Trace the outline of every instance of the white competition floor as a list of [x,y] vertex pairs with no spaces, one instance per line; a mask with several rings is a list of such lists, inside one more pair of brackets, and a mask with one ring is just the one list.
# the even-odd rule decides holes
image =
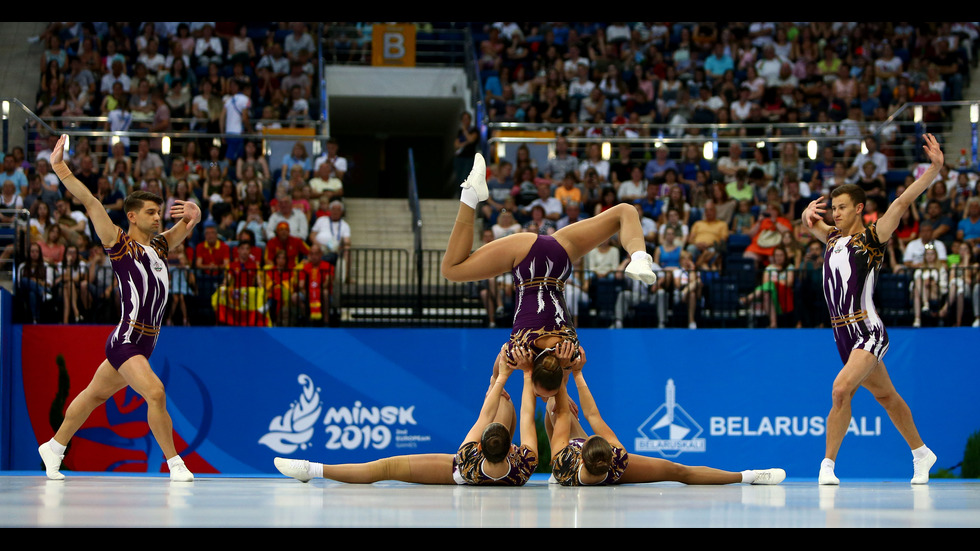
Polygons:
[[319,479],[306,484],[279,476],[240,477],[199,475],[193,484],[171,484],[164,475],[107,475],[99,473],[68,473],[65,481],[49,481],[41,473],[17,471],[0,475],[0,527],[235,527],[464,528],[487,527],[536,528],[636,528],[788,528],[933,528],[980,527],[980,480],[933,479],[927,486],[911,486],[907,480],[842,479],[840,487],[820,487],[814,479],[788,479],[778,486],[685,486],[674,482],[589,488],[566,488],[548,484],[545,475],[535,475],[524,488],[428,486],[389,482],[366,485],[350,485]]

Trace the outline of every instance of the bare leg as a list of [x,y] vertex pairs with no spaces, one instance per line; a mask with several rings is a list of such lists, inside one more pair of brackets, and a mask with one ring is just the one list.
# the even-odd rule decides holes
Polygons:
[[878,363],[878,359],[870,353],[863,350],[852,350],[848,360],[833,383],[832,396],[832,407],[827,419],[826,452],[826,458],[836,461],[836,457],[849,425],[851,417],[851,401],[856,391],[874,371]]
[[69,405],[66,411],[64,420],[54,436],[55,441],[62,445],[67,445],[77,431],[95,409],[107,401],[114,394],[127,386],[125,379],[105,360],[98,368],[90,383]]
[[597,215],[567,226],[553,234],[555,238],[567,252],[571,261],[575,263],[589,252],[599,246],[602,242],[618,233],[623,247],[630,255],[638,251],[647,251],[638,214],[634,206],[630,204],[621,203]]
[[703,466],[687,466],[662,459],[653,458],[634,454],[630,454],[627,467],[619,483],[644,483],[666,481],[672,481],[692,485],[709,485],[742,483],[742,473],[725,471]]
[[172,421],[166,408],[166,396],[163,384],[152,370],[146,358],[142,356],[134,356],[125,362],[118,371],[127,384],[147,402],[147,420],[150,428],[166,459],[170,459],[177,455],[173,439],[173,432]]
[[323,477],[341,482],[359,484],[368,484],[380,481],[389,480],[423,484],[455,484],[452,474],[453,454],[419,454],[411,455],[397,456],[359,464],[322,465]]
[[518,233],[492,241],[472,252],[475,218],[475,210],[461,202],[454,226],[442,261],[441,272],[446,279],[457,282],[474,281],[492,278],[509,271],[526,256],[536,238],[536,234]]
[[916,449],[924,445],[915,425],[910,408],[896,390],[888,374],[884,362],[879,362],[877,366],[861,385],[869,390],[886,411],[896,428],[907,442],[911,449]]
[[923,284],[921,279],[916,275],[913,282],[913,305],[914,321],[917,325],[921,323],[921,316],[923,296],[922,288]]

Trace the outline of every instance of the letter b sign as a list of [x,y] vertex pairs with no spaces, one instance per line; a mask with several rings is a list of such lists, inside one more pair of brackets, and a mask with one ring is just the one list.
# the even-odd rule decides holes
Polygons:
[[372,31],[372,66],[392,66],[411,67],[415,65],[415,25],[407,24],[401,25],[375,24]]

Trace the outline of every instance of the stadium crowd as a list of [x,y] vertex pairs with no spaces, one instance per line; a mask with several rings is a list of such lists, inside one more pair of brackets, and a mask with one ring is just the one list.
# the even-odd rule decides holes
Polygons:
[[[518,231],[549,232],[622,202],[633,203],[642,214],[648,247],[663,277],[651,288],[622,279],[624,253],[614,240],[588,255],[565,289],[574,316],[602,302],[606,326],[655,324],[696,327],[722,277],[740,273],[734,302],[772,327],[825,325],[820,268],[824,251],[801,229],[800,214],[808,203],[845,182],[858,184],[869,194],[866,219],[871,223],[920,171],[914,120],[906,102],[959,101],[977,63],[978,29],[971,23],[551,23],[471,22],[487,122],[549,123],[558,128],[554,156],[539,164],[526,145],[487,168],[491,197],[481,208],[485,242]],[[35,40],[43,46],[35,111],[55,126],[153,132],[188,130],[225,134],[224,140],[178,140],[166,156],[160,139],[73,139],[68,159],[74,173],[102,200],[113,219],[125,229],[124,197],[135,188],[201,204],[206,220],[184,245],[169,252],[173,294],[168,323],[292,324],[330,323],[329,294],[352,244],[342,202],[347,163],[334,139],[317,156],[300,141],[281,159],[269,158],[258,143],[234,137],[263,127],[308,125],[317,112],[316,38],[309,23],[82,23],[53,23]],[[18,266],[18,288],[27,321],[112,321],[116,304],[109,266],[80,206],[60,184],[46,159],[58,136],[36,131],[28,148],[13,147],[3,158],[2,207],[30,209],[30,247]],[[948,167],[892,239],[883,272],[914,282],[902,297],[912,323],[979,324],[980,205],[974,167],[964,166],[947,150]],[[365,63],[370,24],[335,25],[327,35],[332,62]],[[489,325],[505,323],[512,283],[506,274],[479,286]],[[467,172],[479,143],[478,121],[464,112],[455,146],[458,171]],[[766,136],[827,139],[816,159],[809,159],[799,141],[765,142]],[[937,106],[925,109],[925,124],[942,124],[960,115],[956,108]],[[592,138],[626,138],[607,159]],[[657,133],[685,140],[659,146],[628,139],[657,137]],[[709,159],[694,138],[709,139],[720,145]],[[104,117],[98,124],[70,117]]]

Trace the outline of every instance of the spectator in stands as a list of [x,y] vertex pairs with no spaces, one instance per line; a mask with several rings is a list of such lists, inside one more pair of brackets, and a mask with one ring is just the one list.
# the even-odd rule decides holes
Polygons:
[[352,234],[350,226],[344,218],[345,210],[344,204],[340,201],[335,199],[328,204],[328,215],[317,218],[310,233],[310,242],[320,244],[324,260],[336,265],[339,259],[343,257],[345,272],[349,276],[350,256],[350,248],[352,244]]
[[523,231],[532,231],[541,235],[552,235],[556,229],[556,221],[546,218],[544,212],[544,206],[537,204],[530,208],[530,218],[522,227]]
[[29,246],[27,257],[17,268],[17,297],[24,297],[31,323],[38,323],[42,318],[42,306],[50,295],[53,282],[53,270],[44,259],[40,242],[32,242]]
[[285,76],[280,79],[280,89],[287,93],[287,95],[291,95],[294,87],[300,87],[300,97],[307,100],[311,97],[312,91],[312,80],[308,74],[304,72],[302,64],[298,61],[292,61],[290,64],[290,72]]
[[[685,226],[689,225],[691,214],[691,206],[686,198],[685,191],[682,185],[678,183],[671,183],[669,189],[667,196],[662,199],[661,215],[658,221],[662,225],[667,221],[667,213],[672,210],[676,210],[679,215],[679,221]],[[673,170],[668,170],[666,174],[669,176],[675,174]]]
[[480,135],[472,120],[472,115],[469,111],[465,110],[460,114],[460,123],[457,129],[454,145],[454,158],[455,180],[461,182],[465,179],[473,163],[473,159],[479,145]]
[[[965,295],[970,294],[977,298],[972,290],[978,277],[978,264],[972,260],[972,248],[970,244],[961,241],[956,244],[956,262],[950,254],[948,297],[946,302],[939,311],[939,319],[946,319],[950,309],[954,309],[954,327],[960,327],[962,323]],[[977,301],[975,299],[973,307],[976,319],[980,320]],[[975,322],[975,327],[980,325]]]
[[[6,178],[0,186],[0,209],[24,209],[23,197],[18,191],[13,181]],[[13,218],[4,215],[2,221],[6,223],[8,218]],[[9,156],[5,160],[5,164],[10,157]],[[27,186],[25,184],[25,191]]]
[[[934,198],[928,200],[922,219],[922,224],[931,224],[933,231],[933,237],[944,244],[946,251],[950,250],[952,244],[955,238],[956,231],[956,227],[952,219],[951,213],[943,209],[942,202]],[[943,183],[937,182],[933,184],[933,188]]]
[[[18,162],[15,156],[11,154],[5,154],[2,159],[3,170],[0,174],[0,184],[9,181],[14,185],[13,190],[15,194],[22,195],[28,186],[28,179],[23,170],[18,166]],[[5,204],[8,202],[5,198]]]
[[122,87],[124,93],[129,94],[131,90],[131,78],[125,71],[125,61],[120,57],[116,57],[111,59],[110,71],[103,75],[100,80],[100,86],[99,90],[102,95],[110,95],[113,91],[113,85],[118,82]]
[[704,206],[704,218],[696,222],[691,226],[687,242],[686,250],[692,255],[692,261],[696,261],[704,251],[720,254],[725,252],[729,234],[728,224],[717,217],[717,208],[713,201],[707,200]]
[[298,141],[294,143],[291,153],[284,155],[281,165],[280,175],[284,179],[288,179],[293,167],[300,166],[302,170],[302,180],[308,179],[313,170],[313,159],[309,154],[304,143]]
[[291,72],[290,61],[283,51],[282,45],[275,41],[267,51],[263,53],[256,66],[257,69],[266,68],[271,72],[274,78],[279,81]]
[[194,53],[194,57],[198,66],[202,67],[206,67],[212,63],[217,63],[220,67],[224,62],[224,49],[221,39],[215,33],[213,23],[207,22],[201,28],[200,35],[195,40]]
[[83,322],[84,318],[79,309],[80,294],[88,291],[87,284],[87,263],[81,259],[78,247],[69,244],[65,249],[63,258],[56,266],[54,281],[54,294],[60,298],[63,324],[67,324],[71,318],[77,323]]
[[769,328],[778,328],[779,316],[790,313],[794,310],[794,285],[795,271],[790,263],[788,254],[783,246],[779,245],[772,249],[771,261],[764,270],[762,284],[747,296],[740,298],[740,305],[762,305],[762,310],[768,314],[769,320]]
[[[721,157],[717,164],[717,169],[722,175],[724,179],[729,182],[736,179],[736,173],[739,168],[743,168],[747,170],[749,160],[742,158],[742,146],[737,140],[729,142],[728,155]],[[732,195],[730,189],[728,195]]]
[[228,39],[228,60],[232,63],[237,63],[250,64],[253,60],[257,58],[257,52],[254,44],[248,33],[248,25],[240,22],[236,28],[236,34]]
[[980,197],[974,196],[966,200],[962,218],[958,222],[956,234],[956,239],[965,242],[971,249],[980,246]]
[[230,249],[228,245],[218,239],[218,233],[217,224],[212,221],[205,222],[203,233],[204,239],[195,246],[194,264],[197,271],[198,281],[198,295],[209,299],[220,283],[230,263]]
[[644,176],[649,182],[663,176],[668,169],[672,169],[676,172],[678,167],[675,161],[669,158],[670,152],[666,145],[662,145],[656,148],[654,158],[647,162],[644,168]]
[[[614,306],[614,318],[610,329],[618,329],[622,328],[626,317],[637,305],[651,302],[656,298],[660,302],[664,302],[666,294],[662,287],[662,278],[652,285],[648,285],[641,281],[630,278],[626,280],[626,285],[618,292]],[[622,273],[629,261],[627,257],[613,273],[616,279],[622,279]],[[663,273],[655,262],[652,269],[659,274]],[[658,321],[661,328],[665,325],[665,319],[661,317]]]
[[267,310],[270,314],[273,324],[280,326],[290,326],[295,317],[297,304],[294,302],[292,290],[296,288],[297,274],[292,265],[290,265],[286,249],[278,249],[270,254],[267,249],[267,254],[271,259],[262,269],[267,301]]
[[168,269],[171,277],[170,288],[171,299],[166,320],[167,325],[173,325],[173,316],[176,311],[180,311],[180,318],[184,326],[190,326],[190,319],[188,315],[187,297],[194,295],[196,284],[195,272],[191,268],[191,264],[186,252],[184,244],[180,243],[168,251]]
[[[152,133],[157,133],[168,134],[172,131],[171,112],[170,107],[166,100],[165,94],[161,88],[154,88],[151,93],[152,105],[153,106],[152,117],[149,122],[148,131]],[[152,151],[157,152],[162,152],[162,137],[155,137],[151,139],[149,144]],[[163,177],[162,169],[158,177]]]
[[599,177],[601,184],[606,184],[609,180],[610,166],[609,162],[601,157],[601,151],[599,143],[589,143],[586,147],[586,153],[585,157],[579,164],[576,175],[580,179],[584,179],[586,171],[590,168],[595,169]]
[[278,235],[278,228],[281,223],[286,222],[289,230],[289,235],[304,241],[309,237],[310,233],[308,218],[300,209],[294,208],[293,200],[291,194],[287,193],[279,193],[276,198],[276,210],[271,214],[266,222],[265,228],[266,240],[271,240]]
[[935,238],[934,233],[934,224],[923,219],[919,224],[919,237],[908,242],[902,258],[902,262],[906,270],[912,271],[923,266],[924,259],[925,246],[932,246],[936,251],[938,260],[945,262],[947,258],[947,251],[943,242]]
[[318,243],[313,243],[310,247],[309,257],[298,267],[297,287],[294,292],[293,303],[298,305],[300,319],[305,318],[315,323],[329,324],[332,287],[335,273],[335,265],[324,260],[322,249]]
[[549,183],[543,181],[536,184],[538,192],[538,197],[526,206],[520,209],[522,214],[529,216],[532,209],[536,206],[541,206],[544,212],[544,217],[553,222],[555,222],[563,216],[564,212],[562,202],[552,195]]
[[509,210],[503,209],[497,216],[496,221],[491,228],[494,238],[497,239],[522,231],[523,229],[520,223],[516,221],[513,213]]
[[[71,198],[70,193],[65,190],[65,195],[55,202],[55,207],[54,218],[60,230],[57,241],[61,243],[68,243],[78,245],[91,236],[88,218],[84,212],[79,210],[73,210],[71,207]],[[46,250],[44,258],[48,259],[48,254]],[[61,257],[59,253],[59,262]]]
[[594,280],[611,279],[616,278],[616,273],[621,262],[621,252],[619,247],[613,243],[612,238],[608,238],[601,243],[598,247],[588,252],[585,256],[584,268],[587,272],[591,273]]
[[[159,179],[163,177],[164,163],[162,157],[155,151],[151,149],[149,140],[145,138],[141,138],[138,144],[136,157],[133,163],[133,177],[141,186],[147,181],[151,179]],[[79,180],[85,181],[79,176]]]
[[662,204],[660,194],[660,187],[657,182],[647,181],[644,196],[633,203],[640,205],[645,216],[650,218],[655,221],[660,219]]
[[752,236],[752,241],[743,253],[744,258],[752,259],[755,263],[757,268],[763,263],[768,261],[774,250],[782,241],[781,233],[792,230],[792,223],[784,217],[781,205],[778,201],[773,201],[761,212],[758,219],[749,232]]
[[346,158],[339,155],[339,142],[335,137],[329,137],[325,143],[325,151],[313,161],[313,171],[316,172],[320,166],[325,164],[330,167],[328,179],[334,179],[343,182],[348,170],[348,162]]
[[579,162],[577,158],[570,154],[568,141],[565,136],[557,136],[555,143],[555,152],[554,157],[550,157],[544,169],[544,176],[554,181],[561,181],[567,172],[576,173],[579,166]]
[[[232,78],[229,88],[229,95],[224,102],[220,118],[220,133],[235,136],[245,132],[251,127],[250,114],[251,105],[250,88],[247,83],[240,83]],[[240,157],[243,149],[243,138],[237,137],[225,137],[226,149],[225,157],[230,161],[234,162]]]
[[574,201],[569,201],[565,206],[565,215],[556,222],[554,226],[556,230],[583,219],[587,218],[588,216],[582,212],[582,204]]
[[634,164],[631,169],[630,176],[627,180],[621,182],[617,191],[617,197],[618,201],[632,203],[642,200],[647,195],[648,182],[644,177],[643,169],[638,164]]
[[945,298],[948,291],[949,275],[946,260],[940,259],[935,244],[926,244],[923,248],[923,259],[921,265],[914,269],[911,289],[913,301],[913,312],[914,318],[913,327],[920,327],[922,323],[921,318],[923,313],[935,312]]
[[307,24],[303,22],[293,22],[289,25],[292,32],[285,37],[283,41],[283,50],[285,54],[290,60],[294,61],[299,58],[299,52],[304,50],[308,52],[316,51],[316,48],[313,37],[308,30]]

